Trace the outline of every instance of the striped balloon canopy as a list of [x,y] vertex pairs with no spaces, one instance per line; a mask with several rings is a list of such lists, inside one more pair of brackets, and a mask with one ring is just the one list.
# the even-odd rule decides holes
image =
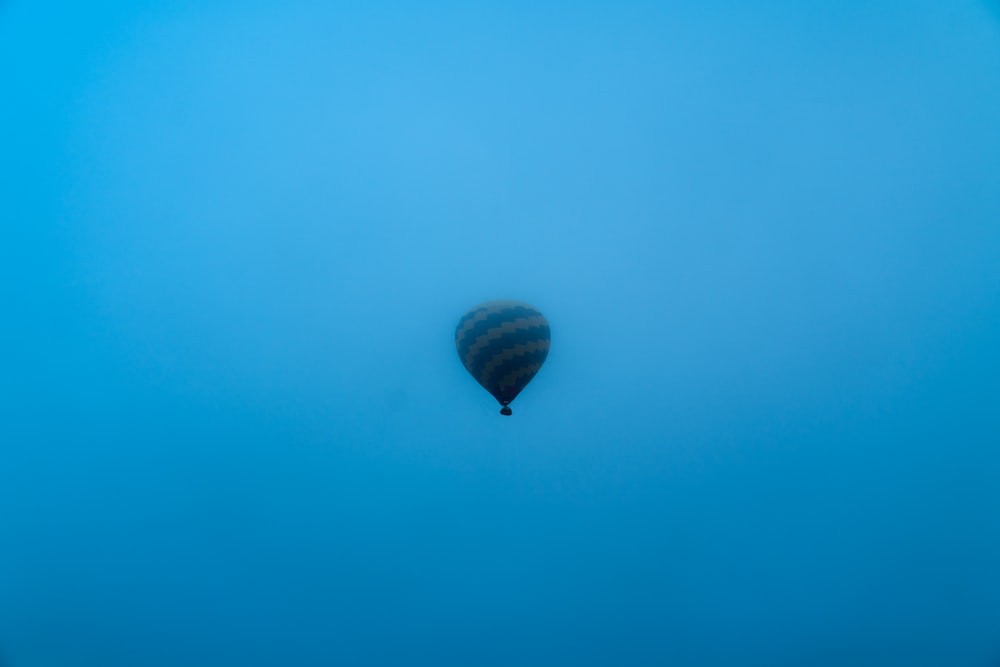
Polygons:
[[532,306],[517,301],[492,301],[475,306],[463,315],[456,328],[455,343],[460,358],[467,371],[502,405],[501,414],[511,415],[509,405],[538,372],[547,356],[550,345],[550,327],[544,316]]

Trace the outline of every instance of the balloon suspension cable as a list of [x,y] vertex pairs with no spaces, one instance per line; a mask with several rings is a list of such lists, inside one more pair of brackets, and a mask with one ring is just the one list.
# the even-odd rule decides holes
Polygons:
[[509,407],[509,401],[503,401],[502,404],[503,408],[499,411],[501,415],[508,416],[512,415],[512,411]]

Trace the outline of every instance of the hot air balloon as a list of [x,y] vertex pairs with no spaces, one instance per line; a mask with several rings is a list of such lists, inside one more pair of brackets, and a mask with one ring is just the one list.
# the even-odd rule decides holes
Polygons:
[[458,322],[455,337],[457,352],[464,366],[477,382],[496,398],[502,407],[500,414],[507,416],[512,414],[509,405],[538,372],[547,356],[550,345],[550,330],[548,322],[540,312],[531,306],[517,301],[491,301],[472,307]]

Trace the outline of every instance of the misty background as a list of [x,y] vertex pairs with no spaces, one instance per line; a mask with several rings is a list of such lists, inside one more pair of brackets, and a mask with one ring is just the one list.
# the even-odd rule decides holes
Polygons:
[[[466,3],[152,2],[34,3],[0,2],[0,487],[0,661],[5,667],[175,665],[1000,665],[1000,15],[995,4],[948,0],[871,3]],[[453,347],[454,324],[471,305],[495,298],[523,299],[544,312],[552,327],[552,353],[509,417],[464,371]]]

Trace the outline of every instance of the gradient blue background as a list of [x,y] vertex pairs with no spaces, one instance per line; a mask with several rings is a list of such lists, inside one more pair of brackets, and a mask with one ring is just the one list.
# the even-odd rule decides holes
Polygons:
[[[719,3],[115,2],[49,3],[0,2],[0,659],[5,666],[389,665],[976,666],[1000,665],[1000,11],[972,0]],[[553,325],[553,352],[508,419],[464,371],[453,348],[454,323],[469,306],[490,298],[519,298],[540,307]]]

